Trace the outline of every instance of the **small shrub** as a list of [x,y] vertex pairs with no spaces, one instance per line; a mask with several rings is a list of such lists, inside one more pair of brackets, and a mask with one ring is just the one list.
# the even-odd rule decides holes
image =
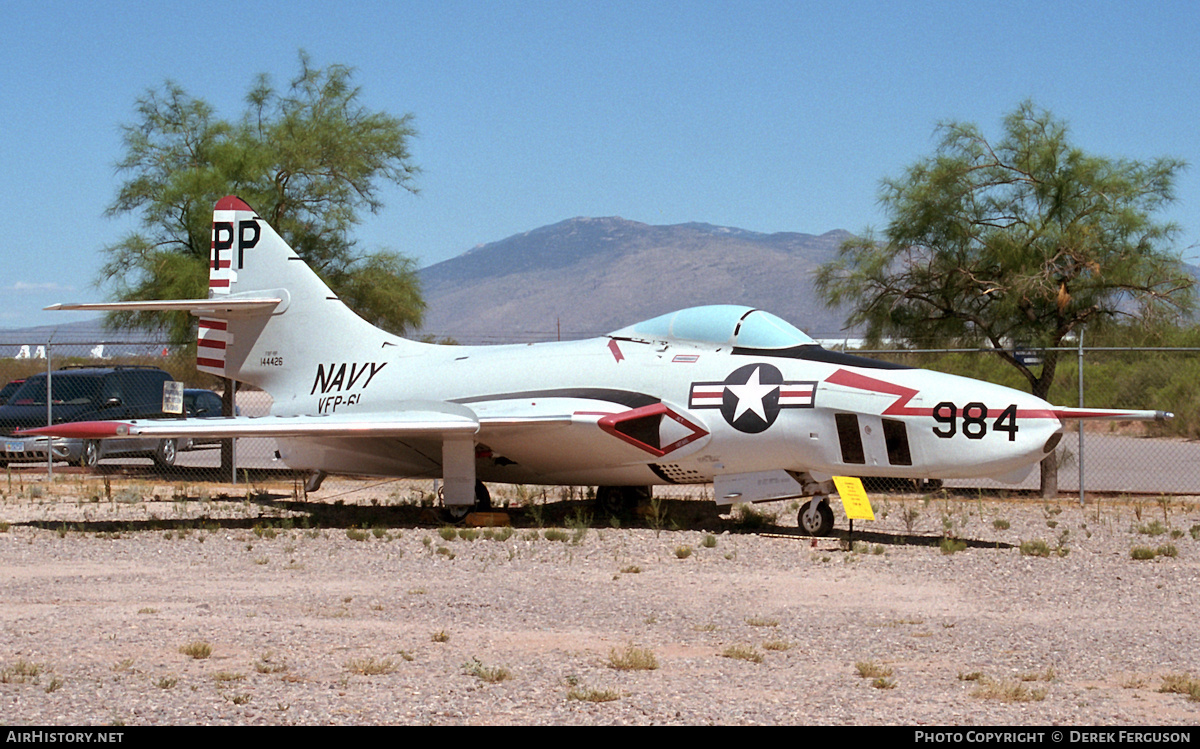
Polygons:
[[856,671],[861,678],[878,678],[889,677],[893,675],[894,671],[891,667],[878,664],[873,661],[860,661],[855,664]]
[[717,537],[712,534],[706,534],[706,535],[702,542],[702,546],[706,548],[713,548],[717,547],[718,543]]
[[622,568],[621,572],[625,574],[636,574],[642,571],[640,567],[636,565],[629,565]]
[[346,529],[346,537],[351,540],[356,541],[364,541],[368,539],[369,535],[368,531],[352,527]]
[[1137,532],[1144,535],[1157,536],[1166,533],[1168,529],[1160,520],[1155,520],[1148,523],[1137,526]]
[[968,547],[965,541],[960,540],[949,537],[943,537],[939,544],[941,551],[944,555],[950,555],[964,550]]
[[1019,702],[1032,702],[1044,700],[1047,694],[1047,690],[1043,688],[1031,688],[1019,681],[995,681],[986,677],[980,677],[978,686],[971,692],[971,696],[983,699],[992,699],[1010,703]]
[[675,548],[675,556],[679,559],[685,559],[691,556],[692,552],[692,547],[685,545],[681,545]]
[[1191,701],[1200,701],[1200,681],[1186,674],[1172,674],[1162,677],[1162,683],[1157,691],[1161,693],[1171,693],[1187,695]]
[[458,536],[458,529],[453,526],[447,526],[449,525],[440,527],[438,532],[441,538],[447,542],[455,540]]
[[1176,546],[1168,543],[1160,546],[1156,549],[1156,553],[1161,556],[1169,557],[1173,558],[1178,556],[1178,550]]
[[352,659],[344,664],[346,669],[352,672],[368,676],[381,675],[391,673],[396,670],[396,666],[392,658],[376,659],[374,656],[361,659]]
[[569,700],[584,701],[598,703],[609,702],[617,700],[621,696],[619,692],[612,690],[582,689],[582,688],[574,687],[568,691],[567,698]]
[[1157,555],[1155,549],[1148,546],[1136,546],[1131,549],[1130,554],[1132,560],[1153,560]]
[[1007,530],[1011,528],[1011,523],[1007,520],[998,518],[993,521],[993,528],[997,530]]
[[438,643],[443,643],[448,642],[450,638],[448,634],[444,630],[440,630],[432,635],[431,638],[432,641]]
[[287,666],[285,662],[276,658],[273,653],[267,652],[254,662],[254,668],[259,673],[268,674],[279,673],[287,670]]
[[745,621],[749,626],[760,627],[775,627],[779,626],[779,620],[771,618],[757,616],[753,616],[746,619]]
[[721,653],[722,657],[748,661],[755,663],[762,663],[764,658],[756,649],[751,646],[739,645],[733,645],[728,647]]
[[735,506],[731,514],[736,525],[743,530],[755,530],[775,526],[778,518],[778,514],[756,509],[752,505],[743,503]]
[[482,681],[489,683],[496,683],[513,678],[511,672],[507,669],[503,667],[485,667],[478,659],[473,657],[471,660],[463,664],[463,669],[466,674],[474,676]]
[[212,647],[209,643],[202,641],[194,641],[179,648],[180,652],[194,659],[206,659],[210,657],[212,653]]
[[634,647],[631,643],[622,652],[615,648],[610,651],[608,665],[612,668],[618,670],[654,670],[658,668],[658,661],[650,649]]
[[879,677],[872,680],[872,687],[878,689],[892,689],[897,685],[895,680],[883,677]]
[[556,528],[545,529],[544,534],[543,534],[546,540],[552,541],[565,542],[571,537],[565,530]]
[[1043,557],[1049,557],[1051,553],[1049,545],[1046,541],[1039,539],[1038,540],[1021,542],[1020,547],[1020,551],[1021,555]]
[[43,665],[30,662],[19,658],[15,663],[0,670],[0,683],[37,683],[40,676],[46,669]]

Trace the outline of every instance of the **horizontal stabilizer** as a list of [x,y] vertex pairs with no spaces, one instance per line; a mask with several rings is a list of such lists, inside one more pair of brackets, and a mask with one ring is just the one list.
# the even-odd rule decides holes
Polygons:
[[213,299],[156,300],[100,303],[70,303],[49,305],[43,309],[54,311],[74,310],[91,311],[140,312],[157,311],[187,311],[197,316],[201,315],[218,317],[230,313],[254,313],[267,314],[274,310],[284,302],[283,296],[230,297]]

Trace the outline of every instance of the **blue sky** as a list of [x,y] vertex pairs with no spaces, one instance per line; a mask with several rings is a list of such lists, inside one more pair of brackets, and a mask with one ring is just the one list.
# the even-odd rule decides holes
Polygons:
[[121,125],[132,121],[135,98],[170,78],[232,120],[241,116],[245,93],[261,71],[283,86],[298,71],[298,50],[305,49],[315,65],[353,65],[367,107],[415,116],[419,195],[387,190],[385,210],[367,217],[357,234],[364,247],[398,249],[428,266],[484,243],[576,216],[617,216],[658,225],[698,221],[764,232],[858,230],[886,222],[877,202],[879,182],[932,152],[937,122],[966,119],[997,137],[1002,117],[1027,97],[1070,123],[1076,144],[1099,155],[1137,159],[1174,156],[1192,164],[1177,183],[1178,201],[1166,216],[1183,227],[1177,248],[1194,261],[1200,251],[1200,7],[1190,2],[617,2],[252,2],[0,2],[6,29],[0,52],[0,190],[13,218],[0,245],[0,328],[53,324],[74,314],[40,312],[47,303],[106,299],[96,282],[104,248],[136,226],[133,220],[104,217],[120,183]]

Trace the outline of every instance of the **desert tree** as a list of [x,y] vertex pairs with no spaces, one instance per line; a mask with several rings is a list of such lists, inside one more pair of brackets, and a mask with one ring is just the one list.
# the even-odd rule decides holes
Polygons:
[[[285,90],[278,90],[266,74],[259,76],[246,96],[246,109],[239,121],[218,118],[209,104],[170,82],[146,92],[136,103],[136,121],[123,126],[124,156],[116,167],[124,179],[108,212],[110,216],[136,215],[140,228],[103,250],[107,258],[97,282],[122,300],[206,297],[212,206],[223,195],[237,194],[260,213],[358,314],[396,334],[419,325],[424,309],[414,262],[394,251],[361,252],[351,234],[365,213],[381,209],[380,188],[391,184],[415,193],[416,168],[408,148],[415,134],[410,113],[399,117],[365,108],[353,79],[353,69],[339,64],[316,69],[302,51],[299,73]],[[185,343],[194,339],[194,322],[184,313],[113,314],[108,320],[113,326],[166,329],[172,342]]]
[[[1054,381],[1060,346],[1069,335],[1119,319],[1134,318],[1149,324],[1176,317],[1192,309],[1194,280],[1172,246],[1178,227],[1157,217],[1174,198],[1173,183],[1185,164],[1172,158],[1137,161],[1092,155],[1072,144],[1066,123],[1027,101],[1005,117],[1003,137],[991,142],[974,123],[941,123],[936,153],[913,164],[901,177],[883,180],[880,199],[890,219],[881,237],[871,232],[842,244],[837,258],[819,269],[815,283],[827,305],[849,307],[848,326],[863,329],[869,342],[885,339],[917,345],[983,345],[1021,373],[1033,394],[1045,399]],[[1048,494],[1058,490],[1052,455],[1042,465],[1042,491]],[[1015,355],[1017,345],[1044,349],[1038,365]]]

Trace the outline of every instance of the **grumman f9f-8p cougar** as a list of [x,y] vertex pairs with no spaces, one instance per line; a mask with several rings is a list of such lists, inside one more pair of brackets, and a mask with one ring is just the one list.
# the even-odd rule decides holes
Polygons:
[[1027,393],[967,378],[890,364],[826,350],[791,324],[765,311],[728,304],[680,310],[588,340],[493,346],[432,345],[408,340],[375,328],[352,312],[265,221],[237,196],[219,200],[214,210],[209,299],[55,305],[49,309],[145,311],[188,310],[199,317],[198,369],[262,388],[273,397],[272,413],[263,417],[78,422],[33,429],[28,433],[92,439],[274,437],[285,464],[311,473],[314,490],[326,473],[443,478],[446,507],[463,511],[488,502],[483,481],[551,485],[597,485],[599,501],[616,506],[649,496],[650,485],[712,482],[718,505],[808,496],[799,516],[800,527],[813,535],[829,534],[834,520],[828,501],[834,475],[945,479],[987,476],[1017,482],[1054,449],[1063,434],[1063,418],[1156,419],[1170,415],[1152,411],[1059,408]]

